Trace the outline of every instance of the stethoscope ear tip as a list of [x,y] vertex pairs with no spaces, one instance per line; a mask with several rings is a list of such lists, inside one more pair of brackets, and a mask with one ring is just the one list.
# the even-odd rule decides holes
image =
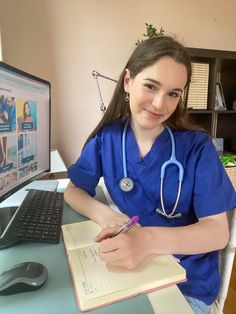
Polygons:
[[158,208],[156,208],[156,213],[163,214],[163,212]]
[[167,218],[181,218],[182,216],[182,214],[181,213],[177,213],[173,215],[170,214],[170,215],[167,214],[160,209],[158,208],[156,208],[156,213],[160,214],[166,217]]
[[181,218],[182,216],[182,214],[180,213],[176,213],[178,214],[173,215],[173,218]]

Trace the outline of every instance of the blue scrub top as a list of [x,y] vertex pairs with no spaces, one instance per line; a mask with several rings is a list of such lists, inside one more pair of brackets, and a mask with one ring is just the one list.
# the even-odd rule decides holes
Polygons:
[[[171,157],[171,144],[170,137],[166,128],[160,135],[144,158],[140,158],[139,149],[132,129],[128,125],[126,140],[127,175],[134,181],[134,189],[130,192],[122,192],[119,187],[119,181],[124,177],[122,155],[122,135],[124,127],[124,121],[103,128],[85,147],[76,163],[67,170],[72,183],[88,192],[91,196],[95,196],[95,190],[100,178],[103,177],[108,191],[113,201],[121,211],[130,217],[139,214],[141,226],[182,226],[192,224],[198,221],[198,218],[218,214],[236,207],[236,193],[222,165],[218,155],[210,139],[205,133],[196,131],[173,131],[176,149],[176,158],[184,167],[184,176],[181,194],[176,213],[182,213],[182,217],[170,219],[156,213],[156,208],[161,208],[160,199],[160,170],[163,163]],[[220,279],[218,265],[218,251],[205,254],[191,255],[178,255],[181,265],[186,269],[188,281],[178,285],[183,294],[199,299],[208,304],[213,303],[219,293]],[[171,212],[176,200],[178,185],[178,167],[171,165],[166,169],[164,181],[164,203],[167,214]]]

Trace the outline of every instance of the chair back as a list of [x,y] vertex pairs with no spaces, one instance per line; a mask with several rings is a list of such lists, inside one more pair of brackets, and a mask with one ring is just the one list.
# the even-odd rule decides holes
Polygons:
[[229,230],[230,234],[229,237],[229,241],[227,245],[220,253],[220,261],[221,281],[222,279],[220,291],[218,298],[211,308],[211,314],[223,314],[223,310],[229,287],[230,280],[234,261],[236,244],[236,208],[227,213],[229,226]]

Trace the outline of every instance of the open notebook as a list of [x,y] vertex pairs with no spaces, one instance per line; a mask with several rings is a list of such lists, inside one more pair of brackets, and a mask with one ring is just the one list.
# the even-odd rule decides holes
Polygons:
[[186,272],[171,255],[154,256],[149,258],[139,265],[132,271],[122,269],[115,267],[109,267],[104,263],[100,261],[98,254],[98,244],[93,241],[94,236],[98,234],[101,229],[99,225],[89,219],[88,221],[76,223],[61,226],[66,250],[68,255],[68,259],[75,293],[78,305],[81,311],[86,311],[95,308],[104,306],[139,294],[146,293],[181,282],[186,280]]

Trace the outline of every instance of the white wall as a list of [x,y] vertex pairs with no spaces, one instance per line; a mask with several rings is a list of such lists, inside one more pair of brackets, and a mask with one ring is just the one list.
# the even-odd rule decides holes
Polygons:
[[2,49],[1,36],[1,27],[0,29],[0,61],[2,61]]
[[[74,161],[80,152],[85,139],[102,116],[99,109],[100,103],[96,83],[91,73],[94,69],[105,75],[117,78],[134,47],[136,42],[145,31],[145,22],[166,29],[165,34],[175,36],[188,47],[195,47],[236,51],[236,0],[148,0],[144,1],[132,0],[121,0],[117,1],[103,0],[0,0],[0,25],[2,33],[2,48],[4,61],[31,73],[52,81],[52,147],[58,149],[68,165]],[[104,80],[100,80],[104,100],[106,105],[114,87],[114,83]]]

